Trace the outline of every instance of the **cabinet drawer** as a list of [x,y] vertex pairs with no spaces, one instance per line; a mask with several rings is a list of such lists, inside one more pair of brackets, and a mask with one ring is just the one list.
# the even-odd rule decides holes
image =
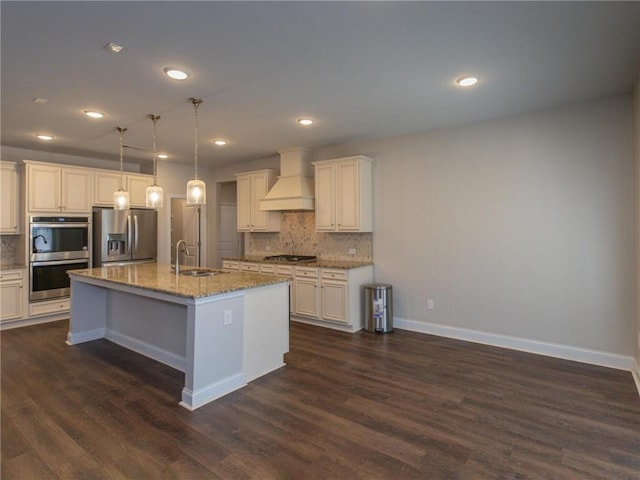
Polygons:
[[341,280],[346,281],[347,279],[347,272],[343,270],[327,270],[323,269],[322,272],[322,278],[324,279],[328,279]]
[[23,278],[23,272],[19,270],[10,270],[8,271],[4,271],[0,272],[0,281],[5,281],[20,280]]
[[259,264],[255,263],[241,263],[240,266],[240,271],[259,272],[260,268]]
[[57,301],[51,302],[34,303],[29,305],[29,316],[34,316],[62,312],[70,310],[70,299],[62,299]]
[[293,267],[289,265],[277,265],[276,268],[276,272],[278,275],[289,276],[293,276]]
[[314,278],[318,278],[318,269],[316,268],[302,267],[296,267],[295,270],[295,274],[297,277]]
[[223,269],[226,270],[239,270],[239,262],[235,261],[223,261]]
[[276,266],[272,264],[269,265],[265,264],[261,264],[260,267],[260,271],[261,273],[270,274],[275,274],[276,272]]

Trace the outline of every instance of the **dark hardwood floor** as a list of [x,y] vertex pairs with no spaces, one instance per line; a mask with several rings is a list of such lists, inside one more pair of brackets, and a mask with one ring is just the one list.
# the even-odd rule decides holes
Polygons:
[[65,345],[67,321],[1,332],[2,479],[166,479],[274,479],[640,479],[640,400],[630,373],[403,331],[379,337],[361,332],[354,335],[293,323],[287,366],[191,413],[178,405],[183,381],[182,373],[103,340],[70,347]]

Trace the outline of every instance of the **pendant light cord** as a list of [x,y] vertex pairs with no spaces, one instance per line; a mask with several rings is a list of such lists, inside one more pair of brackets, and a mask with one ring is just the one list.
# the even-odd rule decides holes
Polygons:
[[117,127],[117,129],[120,133],[120,171],[121,175],[120,180],[120,190],[123,190],[123,163],[124,141],[124,134],[127,130],[127,128],[121,127]]
[[161,117],[157,115],[151,114],[150,113],[149,118],[151,118],[153,122],[153,166],[154,186],[157,182],[157,122]]
[[194,162],[195,166],[194,173],[194,179],[198,180],[198,107],[202,102],[202,100],[192,96],[191,101],[194,106],[194,140],[195,144],[194,149]]

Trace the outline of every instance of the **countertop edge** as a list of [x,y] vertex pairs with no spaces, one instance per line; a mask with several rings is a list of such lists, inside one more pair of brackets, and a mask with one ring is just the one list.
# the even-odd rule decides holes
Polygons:
[[321,259],[310,262],[294,262],[286,261],[266,260],[260,257],[250,257],[222,257],[221,261],[235,261],[253,263],[280,265],[286,265],[304,267],[347,270],[352,269],[365,267],[374,265],[374,261],[358,261]]

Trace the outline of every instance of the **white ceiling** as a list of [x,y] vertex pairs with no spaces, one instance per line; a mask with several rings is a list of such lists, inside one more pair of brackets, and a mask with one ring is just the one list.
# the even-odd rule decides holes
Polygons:
[[[152,124],[146,114],[161,114],[158,129],[160,150],[167,150],[175,162],[193,163],[193,108],[188,97],[198,96],[205,101],[199,108],[200,126],[199,161],[210,166],[271,156],[279,149],[300,146],[312,148],[366,138],[418,132],[631,92],[640,71],[640,2],[119,2],[2,2],[1,7],[1,145],[118,160],[118,125],[128,127],[125,143],[148,150],[126,149],[126,160],[151,160]],[[163,76],[162,68],[173,64],[191,70],[192,77],[180,83]],[[464,91],[452,81],[465,73],[478,74],[481,83]],[[90,120],[81,113],[86,107],[107,113],[103,120]],[[294,121],[305,114],[316,119],[314,127],[299,127]],[[101,48],[110,41],[124,46],[121,54],[110,54]],[[53,133],[56,141],[45,144],[35,138],[35,132]],[[211,138],[228,137],[233,143],[223,148],[213,146]],[[31,102],[36,97],[49,99],[45,105]]]

